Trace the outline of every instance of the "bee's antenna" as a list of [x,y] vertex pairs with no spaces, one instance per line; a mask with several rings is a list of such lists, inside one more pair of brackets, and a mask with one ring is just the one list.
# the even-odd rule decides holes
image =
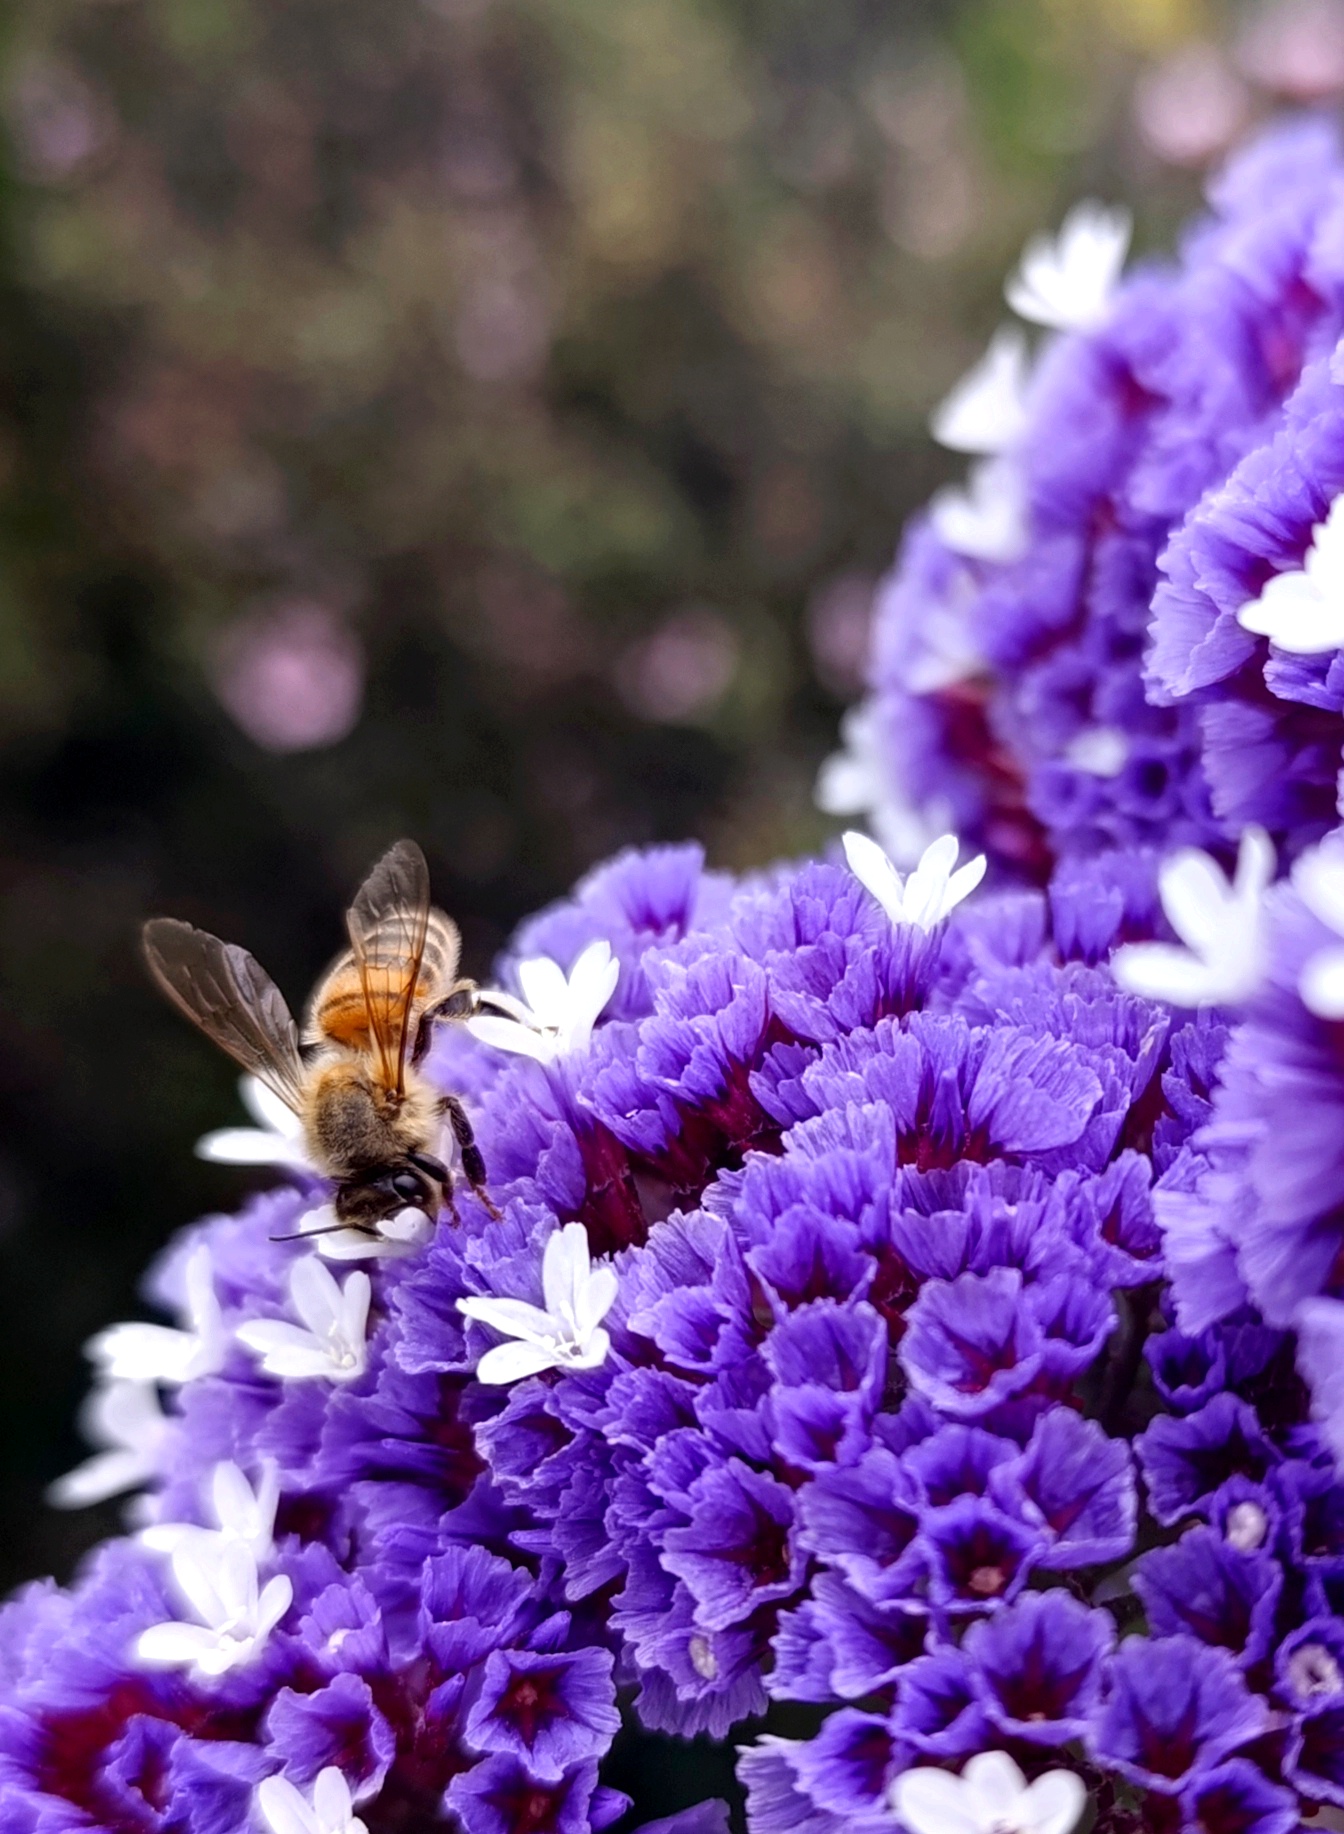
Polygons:
[[[272,1243],[283,1243],[298,1240],[307,1240],[326,1235],[353,1229],[357,1230],[358,1226],[347,1223],[337,1223],[322,1228],[268,1237]],[[361,1233],[371,1233],[366,1231],[357,1231]]]

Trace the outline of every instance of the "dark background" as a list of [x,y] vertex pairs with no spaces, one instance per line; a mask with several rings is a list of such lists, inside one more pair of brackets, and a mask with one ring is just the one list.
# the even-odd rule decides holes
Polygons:
[[42,1505],[43,1486],[82,1455],[73,1426],[89,1333],[135,1311],[138,1274],[176,1226],[238,1199],[249,1175],[196,1161],[194,1138],[239,1116],[232,1068],[155,999],[134,953],[141,919],[169,911],[248,944],[296,1001],[336,945],[342,904],[380,847],[405,832],[419,838],[480,975],[516,920],[623,843],[696,836],[730,868],[819,844],[810,785],[858,683],[869,596],[905,515],[957,466],[926,439],[924,417],[1000,318],[999,283],[1028,233],[1089,192],[1136,203],[1140,246],[1162,246],[1197,192],[1199,166],[1276,95],[1344,81],[1340,14],[1315,2],[1245,16],[1175,0],[53,0],[7,16],[0,56],[0,791],[0,1583],[57,1570],[118,1523],[119,1505],[63,1516]]

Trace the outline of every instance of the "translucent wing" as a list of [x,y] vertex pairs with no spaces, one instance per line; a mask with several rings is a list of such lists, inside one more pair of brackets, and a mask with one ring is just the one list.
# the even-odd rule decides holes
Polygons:
[[143,951],[152,976],[171,1002],[242,1067],[256,1076],[293,1110],[299,1109],[302,1068],[295,1023],[284,999],[272,980],[247,951],[176,919],[158,918],[143,926]]
[[[369,1023],[370,1038],[377,1055],[384,1086],[401,1093],[413,1015],[432,991],[451,979],[456,963],[458,936],[455,928],[441,913],[431,912],[428,868],[420,848],[411,841],[400,841],[373,867],[346,917],[353,958],[360,975]],[[433,961],[426,961],[426,942],[432,928],[434,938]]]

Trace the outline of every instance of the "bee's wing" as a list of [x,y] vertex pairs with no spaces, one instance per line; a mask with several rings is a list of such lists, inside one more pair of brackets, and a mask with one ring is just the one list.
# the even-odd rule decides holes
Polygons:
[[278,988],[249,952],[179,920],[159,917],[143,926],[143,951],[152,976],[170,1000],[212,1040],[295,1111],[300,1107],[302,1067],[295,1023]]
[[404,840],[395,844],[375,865],[358,892],[346,918],[353,956],[360,974],[373,1044],[378,1055],[383,1086],[402,1092],[411,1020],[416,1006],[431,912],[429,874],[422,851],[414,842]]

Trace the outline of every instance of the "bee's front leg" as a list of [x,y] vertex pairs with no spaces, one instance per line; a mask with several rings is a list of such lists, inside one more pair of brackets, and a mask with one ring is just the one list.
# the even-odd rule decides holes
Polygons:
[[439,1108],[450,1122],[459,1150],[463,1172],[474,1194],[494,1221],[502,1220],[502,1214],[490,1197],[486,1185],[486,1168],[475,1138],[470,1119],[460,1099],[451,1093],[440,1097]]

